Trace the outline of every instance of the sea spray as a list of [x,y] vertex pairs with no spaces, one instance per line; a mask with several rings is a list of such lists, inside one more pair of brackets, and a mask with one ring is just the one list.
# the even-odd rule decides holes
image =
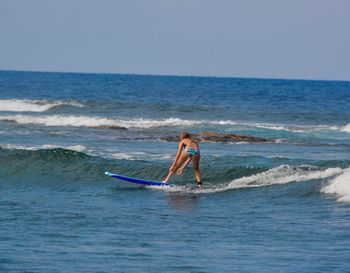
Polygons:
[[330,194],[334,194],[338,196],[338,201],[349,202],[350,202],[350,168],[346,168],[343,173],[336,177],[331,180],[328,185],[325,186],[322,190],[322,192]]

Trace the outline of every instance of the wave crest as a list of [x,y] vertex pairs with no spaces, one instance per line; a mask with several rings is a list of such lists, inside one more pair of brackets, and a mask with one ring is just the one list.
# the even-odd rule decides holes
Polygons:
[[342,128],[342,131],[350,133],[350,123],[348,124]]
[[[138,118],[127,119],[119,118],[111,118],[94,116],[76,115],[60,114],[44,115],[16,114],[14,115],[0,115],[0,121],[10,121],[22,124],[36,124],[44,126],[53,126],[92,127],[119,129],[132,128],[148,129],[158,127],[168,127],[179,126],[183,127],[200,126],[206,125],[207,126],[226,126],[241,129],[264,129],[278,131],[288,131],[296,133],[302,133],[324,131],[337,131],[350,133],[350,124],[343,126],[319,125],[299,126],[294,126],[254,123],[242,123],[231,120],[190,120],[173,117],[162,119]],[[60,105],[69,105],[83,107],[83,105],[73,102],[52,102],[43,104],[43,101],[31,101],[27,106],[25,101],[20,101],[20,104],[25,103],[21,107],[17,107],[17,102],[11,106],[1,104],[1,102],[13,100],[0,100],[0,111],[22,111],[43,112]]]
[[0,111],[17,112],[44,112],[54,107],[60,106],[63,105],[68,105],[78,107],[83,107],[83,105],[79,103],[72,101],[56,101],[50,102],[46,100],[37,100],[15,99],[3,99],[1,100],[0,101]]
[[315,167],[307,165],[302,165],[298,167],[294,167],[289,165],[282,165],[280,166],[258,174],[233,180],[228,186],[231,188],[239,188],[258,187],[272,185],[284,184],[292,182],[300,182],[310,180],[326,178],[334,175],[342,173],[342,168],[329,168],[325,170],[317,170]]
[[348,168],[340,175],[331,180],[329,184],[322,189],[322,192],[330,194],[334,194],[338,196],[338,201],[346,202],[350,202],[350,168]]
[[61,126],[84,127],[101,127],[105,126],[127,128],[148,128],[170,126],[189,126],[205,124],[234,124],[230,121],[220,121],[198,120],[186,120],[178,118],[156,119],[146,119],[142,118],[126,119],[115,119],[99,117],[64,115],[53,115],[37,116],[17,114],[18,115],[6,115],[0,116],[0,121],[12,121],[21,124],[37,124],[47,126]]
[[342,168],[330,168],[323,170],[321,170],[314,166],[308,165],[303,165],[296,167],[288,165],[282,165],[257,174],[256,174],[235,179],[228,184],[214,185],[204,184],[204,190],[193,189],[192,187],[184,186],[177,186],[166,188],[152,187],[158,189],[173,192],[199,193],[211,193],[224,192],[229,190],[249,188],[253,188],[285,184],[295,182],[301,182],[310,180],[321,179],[334,176],[343,173]]

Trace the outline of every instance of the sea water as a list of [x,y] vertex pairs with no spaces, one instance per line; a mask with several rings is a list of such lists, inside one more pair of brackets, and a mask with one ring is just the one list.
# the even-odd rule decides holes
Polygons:
[[[346,272],[350,269],[350,82],[194,77],[176,77],[99,74],[13,72],[1,71],[0,79],[0,272]],[[207,131],[264,137],[267,142],[257,143],[238,142],[232,143],[200,142],[203,190],[197,190],[192,165],[188,166],[183,176],[171,179],[177,186],[167,188],[139,187],[105,176],[106,171],[143,179],[163,180],[177,152],[177,143],[165,141],[169,136],[175,136],[184,131],[195,133]]]

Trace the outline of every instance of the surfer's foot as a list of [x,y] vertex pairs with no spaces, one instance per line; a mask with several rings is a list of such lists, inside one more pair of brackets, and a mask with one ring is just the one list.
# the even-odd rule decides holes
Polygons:
[[161,181],[163,183],[167,183],[167,181],[163,181],[165,180]]

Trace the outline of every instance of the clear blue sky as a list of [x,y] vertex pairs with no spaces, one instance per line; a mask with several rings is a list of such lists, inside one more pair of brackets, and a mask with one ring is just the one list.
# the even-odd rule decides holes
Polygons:
[[242,77],[350,80],[350,1],[345,0],[197,0],[19,0],[0,0],[0,70],[68,71],[79,72],[100,72],[167,75],[190,75]]

